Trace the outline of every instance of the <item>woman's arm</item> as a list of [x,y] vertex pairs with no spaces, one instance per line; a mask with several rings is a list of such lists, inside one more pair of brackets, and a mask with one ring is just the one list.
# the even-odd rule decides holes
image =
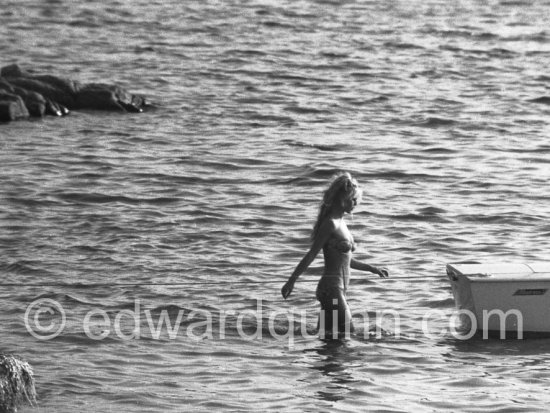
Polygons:
[[316,257],[335,229],[336,227],[332,219],[326,219],[319,229],[318,236],[314,240],[309,250],[299,263],[288,280],[282,288],[281,291],[283,298],[287,298],[293,290],[294,284],[300,275],[304,273]]
[[363,271],[367,271],[378,275],[382,278],[387,278],[388,276],[388,271],[384,268],[378,268],[362,262],[358,261],[357,260],[352,258],[350,264],[350,268]]

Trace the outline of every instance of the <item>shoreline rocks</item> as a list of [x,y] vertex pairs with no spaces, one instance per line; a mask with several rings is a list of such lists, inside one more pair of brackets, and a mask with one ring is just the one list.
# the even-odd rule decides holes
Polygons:
[[38,75],[24,71],[16,63],[0,69],[0,122],[5,122],[32,117],[41,117],[46,115],[61,116],[67,115],[70,110],[100,110],[139,113],[149,105],[142,96],[132,94],[116,85],[97,83],[82,84],[73,80],[48,74]]
[[36,406],[36,394],[34,377],[32,367],[26,362],[14,355],[0,354],[0,413],[15,413],[20,405],[27,404],[32,406]]

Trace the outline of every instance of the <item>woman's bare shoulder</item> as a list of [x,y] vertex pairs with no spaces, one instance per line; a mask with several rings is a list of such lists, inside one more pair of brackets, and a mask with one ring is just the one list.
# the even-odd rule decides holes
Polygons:
[[329,217],[326,217],[322,222],[319,228],[319,232],[321,236],[328,236],[338,229],[339,226],[337,222],[333,219]]

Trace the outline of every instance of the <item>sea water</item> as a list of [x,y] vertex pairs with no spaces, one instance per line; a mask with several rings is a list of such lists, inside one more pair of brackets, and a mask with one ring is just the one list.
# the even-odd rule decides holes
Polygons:
[[[0,11],[0,62],[87,82],[115,83],[147,97],[155,107],[141,114],[76,111],[65,117],[0,124],[0,351],[18,354],[34,366],[39,400],[38,412],[325,411],[409,411],[530,412],[547,410],[550,384],[548,340],[484,340],[477,336],[467,339],[455,328],[454,303],[444,269],[447,262],[533,262],[549,260],[550,64],[549,1],[529,1],[269,1],[71,1],[5,0]],[[348,296],[358,333],[348,341],[326,343],[314,335],[318,306],[313,292],[323,264],[319,256],[285,302],[279,290],[309,247],[308,238],[326,182],[339,170],[351,171],[364,190],[363,203],[346,219],[359,246],[354,257],[389,269],[389,280],[354,271]]]

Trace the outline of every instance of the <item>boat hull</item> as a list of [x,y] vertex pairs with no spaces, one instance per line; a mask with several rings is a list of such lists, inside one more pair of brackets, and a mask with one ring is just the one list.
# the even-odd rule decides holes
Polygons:
[[521,337],[526,333],[550,333],[550,264],[447,264],[447,274],[450,280],[453,294],[463,328],[480,330],[488,332],[514,333]]

